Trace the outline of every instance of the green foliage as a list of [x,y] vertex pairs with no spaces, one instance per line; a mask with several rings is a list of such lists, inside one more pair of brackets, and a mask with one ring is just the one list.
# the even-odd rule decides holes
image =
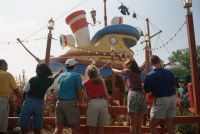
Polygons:
[[182,134],[197,134],[197,125],[195,124],[177,124],[176,127],[176,131],[180,132]]
[[182,76],[189,73],[187,69],[183,67],[179,66],[173,66],[169,69],[177,76]]
[[[196,124],[178,124],[175,126],[176,130],[177,131],[182,134],[198,134],[197,130],[198,132],[198,125]],[[184,113],[184,115],[182,114],[181,113],[179,109],[177,107],[176,114],[178,116],[190,116],[194,113],[189,112],[189,109],[188,112]]]
[[[170,67],[171,70],[178,76],[184,75],[186,74],[190,74],[190,65],[189,50],[190,49],[187,48],[178,50],[172,52],[172,56],[171,56],[168,58],[170,62],[174,61],[175,59],[175,64]],[[197,46],[197,62],[199,70],[200,72],[200,46]]]

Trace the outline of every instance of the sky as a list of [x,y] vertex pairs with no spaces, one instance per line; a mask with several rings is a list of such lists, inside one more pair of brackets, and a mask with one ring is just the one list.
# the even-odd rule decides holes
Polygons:
[[[93,9],[97,11],[96,20],[101,22],[93,26],[89,25],[90,40],[96,32],[104,27],[104,0],[30,0],[0,0],[0,58],[6,60],[8,64],[8,71],[15,76],[22,74],[22,70],[25,70],[25,76],[29,78],[35,75],[35,70],[37,63],[33,57],[25,51],[25,49],[18,43],[16,39],[19,38],[24,41],[24,45],[35,55],[40,59],[44,59],[45,55],[47,40],[46,38],[48,33],[47,24],[49,19],[52,18],[55,20],[55,27],[52,32],[54,40],[52,40],[51,51],[51,55],[56,56],[61,55],[67,51],[60,46],[59,37],[62,34],[68,35],[73,33],[70,28],[65,22],[66,17],[73,12],[80,10],[86,10],[86,18],[88,22],[93,23],[89,12]],[[159,55],[164,61],[166,64],[168,61],[168,57],[171,56],[172,52],[181,49],[188,48],[188,41],[185,21],[186,9],[183,8],[183,0],[107,0],[106,4],[107,6],[107,11],[108,25],[111,25],[111,19],[116,16],[120,16],[123,17],[123,23],[136,27],[138,27],[145,33],[147,32],[146,19],[147,17],[150,22],[150,34],[153,35],[162,29],[162,32],[157,36],[151,38],[153,53]],[[193,17],[195,32],[196,44],[200,46],[200,11],[199,13],[200,5],[200,0],[193,0],[191,11],[193,12]],[[135,54],[135,58],[139,65],[140,65],[145,61],[143,49],[145,45],[140,43],[145,39],[142,36],[135,47],[131,48]],[[122,4],[129,9],[130,15],[122,15],[118,7]],[[132,15],[135,11],[137,18],[133,18]]]

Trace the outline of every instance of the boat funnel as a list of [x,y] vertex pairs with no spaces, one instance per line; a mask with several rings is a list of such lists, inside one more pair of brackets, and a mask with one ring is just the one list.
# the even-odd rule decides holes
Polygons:
[[123,22],[123,17],[113,17],[113,20],[112,18],[111,23],[112,25],[117,24],[122,24]]
[[61,34],[60,37],[60,46],[61,44],[62,48],[67,47],[75,47],[75,40],[73,36],[71,35],[67,35]]
[[77,11],[71,14],[66,18],[66,23],[71,26],[70,27],[74,35],[77,45],[77,47],[80,47],[89,45],[90,41],[89,29],[88,28],[88,23],[85,16],[86,14],[87,13],[83,10],[78,10],[80,11]]

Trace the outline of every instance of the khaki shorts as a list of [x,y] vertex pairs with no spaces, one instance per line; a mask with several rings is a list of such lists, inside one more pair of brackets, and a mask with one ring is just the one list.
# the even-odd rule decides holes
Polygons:
[[109,119],[108,106],[106,100],[102,99],[91,99],[89,102],[87,112],[87,125],[89,126],[98,127],[96,126],[101,127],[105,126],[109,124]]
[[176,115],[176,97],[175,95],[171,95],[173,96],[165,97],[156,98],[154,104],[152,106],[150,114],[151,118],[156,119],[165,119],[174,118]]
[[9,110],[9,106],[8,99],[5,97],[0,97],[0,132],[2,132],[6,133],[7,132],[8,122]]
[[66,125],[79,124],[80,122],[80,116],[79,107],[78,109],[76,101],[62,101],[58,100],[56,104],[56,125],[64,125],[62,124]]

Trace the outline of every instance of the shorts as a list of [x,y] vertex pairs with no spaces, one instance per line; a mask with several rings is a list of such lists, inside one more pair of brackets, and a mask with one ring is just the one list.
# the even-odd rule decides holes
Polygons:
[[165,97],[156,98],[154,104],[152,106],[150,113],[151,118],[158,119],[165,119],[174,118],[176,115],[176,97],[175,95],[171,95],[173,96]]
[[127,107],[128,105],[128,113],[143,114],[145,114],[147,111],[147,106],[144,92],[136,90],[136,92],[134,89],[133,91],[129,91],[128,94]]
[[25,128],[29,127],[30,123],[30,120],[32,116],[32,127],[38,129],[42,128],[43,124],[43,117],[44,105],[44,101],[40,99],[34,98],[26,98],[26,99],[23,104],[19,119],[18,124],[21,127],[27,127]]
[[87,112],[87,124],[88,126],[99,127],[103,127],[109,124],[109,116],[108,107],[107,103],[105,99],[91,99],[89,102]]
[[80,123],[80,114],[79,109],[77,105],[77,102],[75,100],[71,100],[67,101],[69,100],[64,101],[58,100],[56,104],[56,124],[57,126],[61,125],[65,125],[78,124]]
[[9,111],[9,107],[8,98],[6,97],[0,97],[0,132],[2,132],[6,133],[7,132],[8,122]]

